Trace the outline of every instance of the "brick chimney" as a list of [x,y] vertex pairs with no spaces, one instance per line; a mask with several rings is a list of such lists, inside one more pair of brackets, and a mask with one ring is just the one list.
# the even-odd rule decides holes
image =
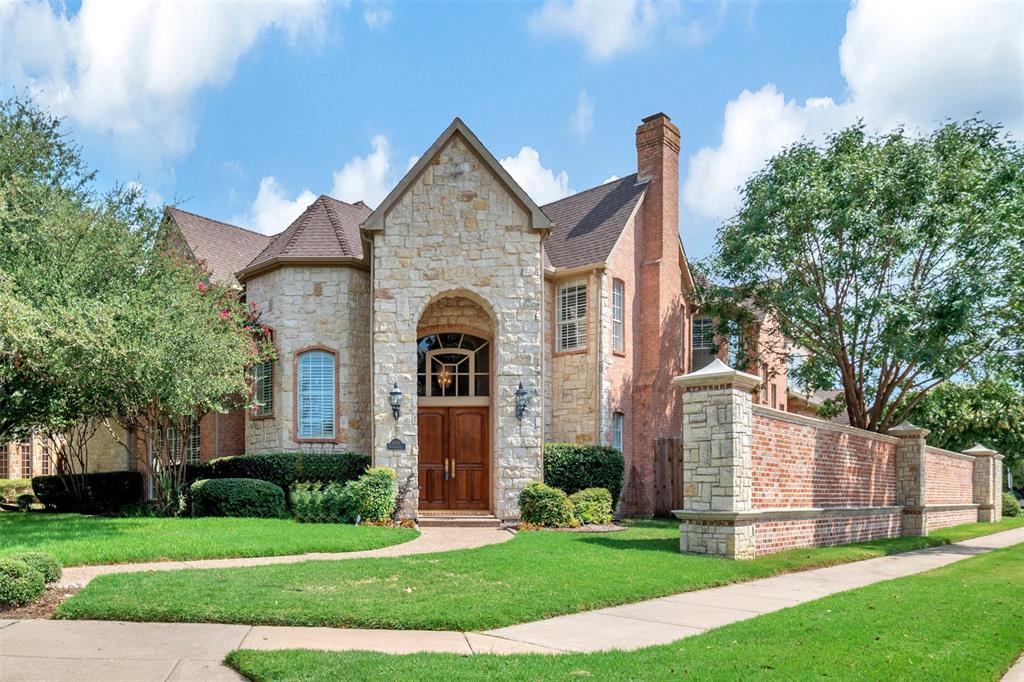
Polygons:
[[633,336],[643,341],[637,344],[634,368],[634,440],[631,466],[636,466],[648,495],[652,500],[657,483],[654,479],[655,444],[660,439],[681,437],[682,424],[679,398],[670,380],[683,372],[684,323],[679,238],[679,173],[680,131],[663,112],[643,119],[636,131],[638,180],[648,182],[640,216],[637,251],[639,278],[637,296],[639,333]]

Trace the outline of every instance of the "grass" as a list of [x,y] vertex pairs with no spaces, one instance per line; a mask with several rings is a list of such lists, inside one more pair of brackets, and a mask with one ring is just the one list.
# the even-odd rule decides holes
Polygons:
[[[955,530],[925,538],[899,538],[828,548],[793,550],[749,561],[736,561],[680,554],[678,550],[678,528],[674,522],[647,522],[618,533],[588,534],[524,532],[508,543],[467,550],[399,558],[317,562],[235,569],[194,570],[102,576],[57,609],[58,618],[180,622],[207,622],[401,629],[470,630],[490,628],[773,575],[783,572],[858,560],[940,544]],[[980,526],[976,535],[1024,525],[1024,521]]]
[[226,662],[253,681],[290,680],[309,682],[352,680],[562,680],[580,678],[599,680],[762,680],[819,680],[826,677],[847,680],[998,680],[1024,648],[1024,570],[1024,545],[1017,545],[911,577],[879,583],[731,625],[666,645],[627,652],[552,655],[462,656],[447,654],[386,655],[366,652],[282,651],[235,650]]
[[67,566],[155,561],[282,555],[316,552],[343,552],[378,548],[411,540],[418,534],[412,529],[330,524],[298,524],[291,520],[236,518],[118,518],[65,514],[0,512],[0,557],[26,550],[50,552]]

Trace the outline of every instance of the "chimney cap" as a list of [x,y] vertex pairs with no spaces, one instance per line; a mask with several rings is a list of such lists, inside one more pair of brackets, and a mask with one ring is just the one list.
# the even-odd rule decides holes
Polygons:
[[644,123],[648,123],[662,118],[668,121],[671,121],[671,119],[668,115],[663,112],[659,112],[643,118],[642,121]]

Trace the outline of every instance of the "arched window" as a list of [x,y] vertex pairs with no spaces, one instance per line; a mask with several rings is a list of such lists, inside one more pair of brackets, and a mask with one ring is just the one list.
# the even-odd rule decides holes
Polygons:
[[299,439],[333,439],[335,435],[335,401],[336,397],[335,366],[336,359],[334,353],[326,350],[315,349],[298,354],[297,371],[297,427]]
[[485,397],[490,395],[490,345],[487,340],[464,333],[443,333],[427,335],[419,339],[417,347],[418,355],[418,376],[417,389],[419,397]]

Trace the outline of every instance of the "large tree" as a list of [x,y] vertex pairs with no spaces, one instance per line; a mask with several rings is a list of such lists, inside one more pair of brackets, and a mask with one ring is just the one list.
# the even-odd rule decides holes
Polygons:
[[697,305],[724,323],[753,324],[757,315],[770,314],[787,343],[755,345],[752,338],[748,349],[764,366],[779,367],[795,352],[803,361],[792,371],[806,390],[838,389],[851,425],[882,433],[901,421],[932,389],[955,376],[981,371],[1005,371],[1022,346],[1024,286],[1024,151],[996,126],[976,120],[947,124],[925,136],[912,136],[901,130],[873,136],[860,124],[835,132],[821,146],[804,140],[782,151],[744,185],[739,213],[719,230],[715,254],[703,265],[707,278],[697,292]]

